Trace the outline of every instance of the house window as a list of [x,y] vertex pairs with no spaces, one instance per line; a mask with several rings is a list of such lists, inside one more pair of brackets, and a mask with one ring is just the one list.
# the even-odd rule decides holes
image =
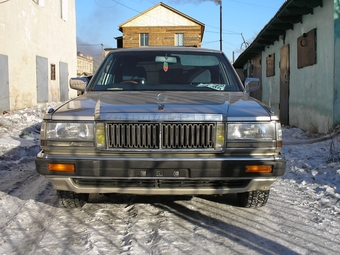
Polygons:
[[302,36],[297,39],[297,59],[298,63],[297,64],[298,68],[302,68],[308,66],[310,66],[316,64],[316,29],[314,29],[306,33],[305,32]]
[[68,20],[68,0],[61,0],[61,18],[66,21]]
[[44,6],[44,1],[46,0],[33,0],[33,2],[34,2],[40,5],[40,6]]
[[184,34],[182,33],[177,33],[179,34],[175,34],[175,46],[184,46]]
[[51,75],[51,80],[56,80],[56,68],[55,64],[51,64],[50,68],[52,69],[50,69]]
[[266,59],[266,75],[267,77],[274,76],[275,74],[275,54],[270,54],[272,55],[268,55],[268,57]]
[[141,33],[140,36],[140,46],[149,46],[149,34],[147,33]]

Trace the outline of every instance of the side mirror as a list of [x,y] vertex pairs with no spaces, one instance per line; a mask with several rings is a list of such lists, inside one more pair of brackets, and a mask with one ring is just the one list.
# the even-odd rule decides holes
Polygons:
[[85,91],[89,80],[87,78],[83,77],[80,77],[76,78],[71,78],[70,81],[70,88],[74,89],[81,92],[82,93],[86,92]]
[[246,78],[246,81],[245,79],[244,85],[246,92],[252,92],[258,90],[260,87],[260,79],[256,78]]

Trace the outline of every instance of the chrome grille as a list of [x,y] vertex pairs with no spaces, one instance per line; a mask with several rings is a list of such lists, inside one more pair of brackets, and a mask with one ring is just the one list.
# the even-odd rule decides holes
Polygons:
[[109,148],[124,148],[129,149],[127,148],[138,149],[155,149],[159,148],[159,124],[135,124],[108,124],[108,137],[109,145],[108,143]]
[[197,149],[214,149],[216,124],[214,123],[109,123],[107,126],[107,133],[108,149],[163,149],[167,150],[182,149],[186,150]]

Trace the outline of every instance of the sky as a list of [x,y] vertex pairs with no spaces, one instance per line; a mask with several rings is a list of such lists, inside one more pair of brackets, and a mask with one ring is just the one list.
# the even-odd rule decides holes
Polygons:
[[[222,49],[230,61],[236,60],[244,46],[244,42],[252,41],[256,36],[274,16],[282,5],[284,4],[285,0],[219,0],[162,0],[163,3],[197,20],[205,25],[205,30],[201,47],[220,50],[220,7],[219,3],[222,3]],[[76,0],[77,44],[79,52],[96,57],[101,57],[101,48],[116,48],[116,42],[115,38],[123,35],[118,29],[120,25],[161,2],[157,0]]]

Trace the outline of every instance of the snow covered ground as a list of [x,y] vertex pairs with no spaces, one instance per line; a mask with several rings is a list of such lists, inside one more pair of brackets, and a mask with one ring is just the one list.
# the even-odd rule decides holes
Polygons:
[[258,209],[246,209],[237,207],[235,194],[219,197],[152,197],[118,195],[107,198],[96,196],[81,209],[70,210],[59,207],[53,187],[35,171],[34,158],[39,150],[39,131],[41,118],[49,106],[54,106],[59,103],[51,104],[8,113],[0,116],[0,254],[173,254],[340,254],[340,141],[339,128],[334,131],[334,137],[329,136],[315,137],[299,129],[287,127],[283,129],[284,139],[283,151],[287,160],[287,170],[285,175],[272,186],[269,201],[265,207]]

